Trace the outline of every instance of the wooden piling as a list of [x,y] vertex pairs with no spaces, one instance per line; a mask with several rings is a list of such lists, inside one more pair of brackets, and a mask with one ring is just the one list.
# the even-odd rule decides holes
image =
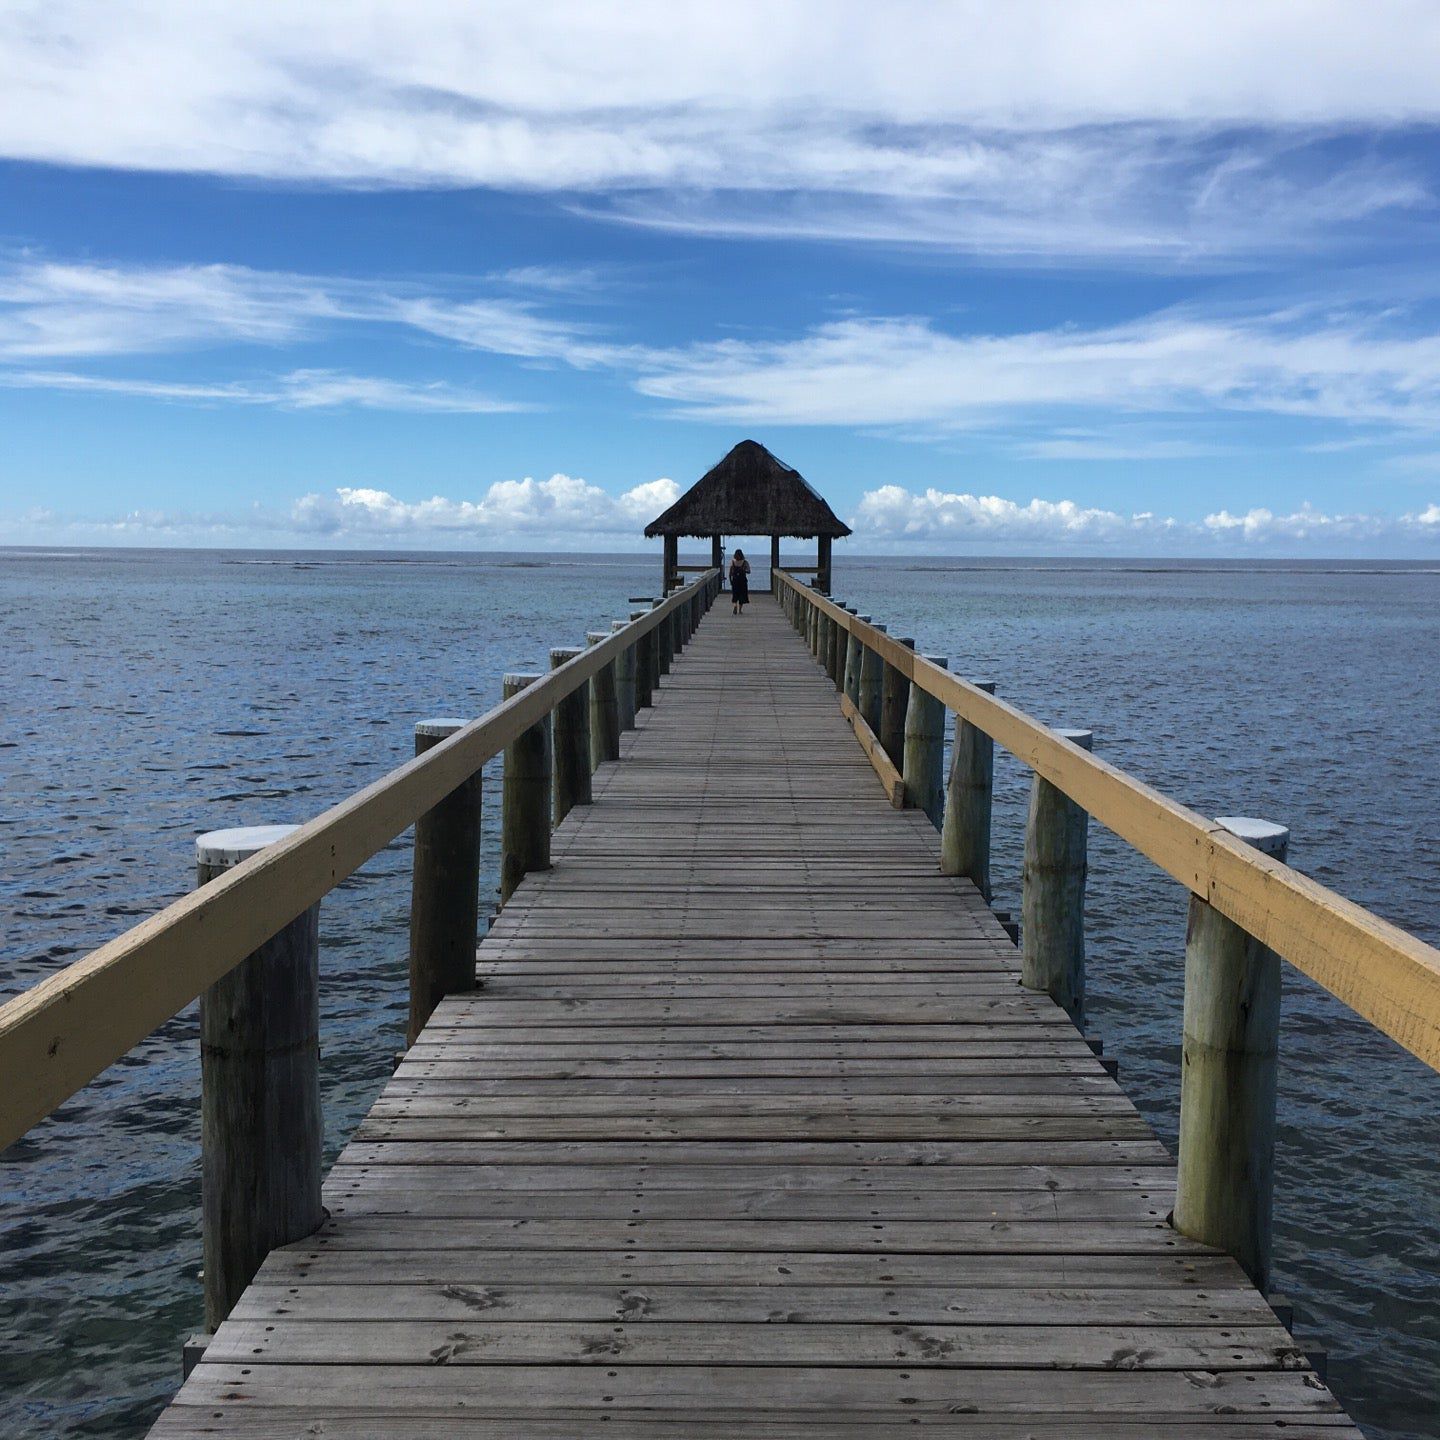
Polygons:
[[[270,1251],[312,1233],[324,1219],[321,1197],[322,1130],[318,1070],[318,904],[309,908],[203,992],[200,999],[203,1285],[207,1329],[213,1332],[224,1321]],[[197,884],[202,886],[296,829],[292,824],[217,831],[200,836],[196,843]]]
[[[656,650],[657,642],[653,631],[637,636],[635,647],[635,677],[637,709],[650,708],[654,703],[654,690],[658,680]],[[648,598],[641,600],[631,596],[631,605],[643,604],[646,609],[632,609],[629,617],[633,621],[641,618],[647,613],[651,603]]]
[[[866,648],[853,630],[847,634],[843,676],[843,692],[858,709],[859,705],[859,691],[862,661]],[[856,615],[857,620],[868,624],[870,619],[869,615]]]
[[[558,701],[553,712],[553,749],[554,825],[558,826],[574,806],[591,804],[590,720],[587,687],[581,684]],[[551,670],[558,669],[582,653],[580,648],[559,647],[549,650]]]
[[[878,652],[871,647],[862,645],[859,666],[857,706],[860,713],[873,733],[878,737],[880,727],[884,664]],[[886,631],[886,625],[875,623],[873,627],[882,633]]]
[[[657,688],[660,678],[670,673],[674,655],[673,630],[668,618],[659,622],[654,628],[653,632],[656,637],[656,666],[655,681]],[[659,609],[664,603],[663,595],[652,602],[652,609]]]
[[[941,845],[941,873],[971,879],[987,903],[992,899],[990,864],[994,752],[993,740],[982,730],[957,715],[947,789]],[[976,681],[975,687],[993,695],[995,681]]]
[[[876,732],[882,748],[897,769],[903,767],[905,724],[909,698],[910,682],[901,671],[888,663],[884,663],[879,726]],[[896,637],[898,643],[913,651],[915,644],[914,637]]]
[[[943,816],[943,755],[946,711],[942,702],[929,694],[919,685],[911,684],[909,692],[905,725],[902,764],[906,806],[922,810],[939,830]],[[947,658],[931,655],[923,658],[942,668],[948,666]]]
[[[501,902],[507,900],[527,873],[551,868],[550,851],[553,752],[551,718],[547,715],[505,748],[502,791]],[[532,673],[508,673],[502,679],[502,694],[506,700],[543,677]]]
[[[831,633],[827,659],[827,671],[837,691],[843,691],[845,680],[845,666],[849,633],[847,628],[839,622],[832,622]],[[857,613],[853,607],[840,607],[851,614]]]
[[[592,772],[601,764],[619,759],[620,715],[616,663],[612,661],[598,671],[589,683],[590,768]],[[609,638],[609,631],[586,632],[587,645],[595,645]]]
[[[1178,1180],[1173,1224],[1181,1233],[1232,1254],[1263,1294],[1270,1276],[1276,1076],[1281,990],[1280,960],[1274,953],[1199,897],[1191,895],[1187,933]],[[1221,817],[1217,823],[1271,857],[1284,861],[1288,853],[1289,829],[1250,817]]]
[[[1047,993],[1067,1011],[1077,1028],[1083,1028],[1085,979],[1084,905],[1087,858],[1088,814],[1038,773],[1032,781],[1024,854],[1022,909],[1022,984]],[[1056,734],[1085,750],[1092,749],[1093,734],[1087,730],[1057,728]]]
[[[622,730],[633,729],[635,724],[636,704],[635,645],[631,644],[623,649],[617,657],[615,664],[616,689],[619,725]],[[612,632],[624,629],[628,622],[621,620],[612,621]]]
[[[479,883],[483,776],[478,771],[417,820],[414,829],[409,964],[409,1004],[406,1045],[412,1045],[438,1003],[446,995],[474,990],[476,983],[475,956],[479,916]],[[415,754],[422,755],[468,723],[456,717],[423,720],[415,725]]]

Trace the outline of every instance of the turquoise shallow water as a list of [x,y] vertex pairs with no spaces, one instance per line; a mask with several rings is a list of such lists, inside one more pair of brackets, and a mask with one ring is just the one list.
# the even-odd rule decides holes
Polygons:
[[[550,644],[574,643],[654,586],[658,560],[634,557],[253,555],[216,552],[0,553],[0,994],[14,993],[187,889],[196,832],[225,825],[307,818],[408,755],[413,721],[427,714],[476,713],[496,700],[503,669],[543,665]],[[1440,940],[1440,574],[1403,567],[851,559],[837,558],[836,593],[1051,723],[1093,727],[1099,752],[1206,813],[1257,813],[1291,824],[1296,866],[1433,941]],[[199,1320],[197,1048],[193,1010],[177,1018],[0,1159],[0,1434],[128,1437],[140,1433],[178,1381],[178,1342]],[[1277,1286],[1299,1300],[1302,1338],[1329,1351],[1331,1383],[1372,1435],[1440,1437],[1440,1209],[1434,1190],[1440,1080],[1292,972],[1286,978],[1277,1217]],[[1174,1140],[1185,897],[1174,884],[1100,830],[1092,833],[1089,934],[1091,1013],[1130,1090],[1167,1142]],[[403,1029],[408,850],[402,837],[324,903],[322,1013],[327,1141],[333,1154],[370,1103]],[[1016,910],[1026,777],[1000,756],[995,815],[997,904]],[[493,866],[497,805],[487,808],[487,861]]]

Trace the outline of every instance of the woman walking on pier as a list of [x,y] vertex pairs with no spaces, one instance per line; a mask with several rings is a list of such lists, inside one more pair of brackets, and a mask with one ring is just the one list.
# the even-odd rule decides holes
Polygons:
[[729,582],[732,595],[732,614],[740,614],[748,601],[748,578],[751,567],[742,550],[737,549],[729,567]]

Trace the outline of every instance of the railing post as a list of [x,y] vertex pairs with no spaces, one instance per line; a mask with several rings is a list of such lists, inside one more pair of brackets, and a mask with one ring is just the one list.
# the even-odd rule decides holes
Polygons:
[[[270,1251],[312,1233],[324,1219],[321,1197],[322,1130],[318,1070],[318,903],[297,917],[201,994],[199,1015],[201,1043],[203,1284],[207,1330],[213,1332],[226,1318]],[[199,836],[196,843],[197,884],[201,886],[295,830],[292,824],[216,831]]]
[[[589,685],[590,737],[590,765],[592,773],[603,763],[619,759],[620,710],[619,706],[616,662],[612,661],[596,672]],[[608,639],[610,631],[587,632],[586,643],[592,646]]]
[[[558,826],[574,806],[592,804],[590,731],[588,685],[578,685],[556,703],[553,714],[553,741],[554,825]],[[584,652],[579,648],[559,647],[549,651],[552,672]]]
[[[1084,905],[1087,858],[1088,815],[1062,791],[1036,773],[1032,780],[1024,853],[1022,907],[1022,983],[1029,988],[1047,993],[1068,1012],[1076,1027],[1083,1029],[1085,980]],[[1087,730],[1057,728],[1055,733],[1087,751],[1092,748],[1093,734]]]
[[[615,670],[619,725],[622,730],[633,729],[635,724],[636,704],[636,685],[635,666],[636,648],[633,643],[622,649],[615,662]],[[612,621],[612,632],[623,630],[628,622],[621,620]]]
[[831,617],[816,605],[813,625],[812,652],[817,663],[828,673],[828,656],[829,656]]
[[[654,689],[656,681],[655,639],[653,630],[647,633],[638,635],[635,644],[635,680],[637,709],[650,708],[654,703]],[[638,601],[632,596],[631,605],[644,603],[646,609],[631,609],[630,621],[640,620],[649,610],[649,600]]]
[[[471,990],[476,987],[476,950],[479,914],[479,884],[482,801],[482,774],[479,770],[414,823],[409,969],[409,1007],[406,1045],[412,1045],[442,997]],[[415,754],[421,755],[469,723],[457,717],[424,720],[415,725]]]
[[[957,714],[942,831],[941,873],[970,878],[987,904],[992,898],[990,875],[994,749],[992,737]],[[994,681],[977,681],[975,687],[993,695],[995,688]]]
[[[528,873],[550,869],[552,762],[551,717],[547,715],[526,730],[505,749],[502,794],[501,898],[503,905]],[[510,673],[503,676],[503,698],[509,699],[543,677],[532,673]]]
[[[1177,1194],[1173,1224],[1181,1233],[1230,1253],[1264,1294],[1270,1270],[1277,1057],[1281,991],[1280,961],[1275,953],[1193,893],[1190,901],[1185,964],[1184,1025]],[[1288,853],[1289,829],[1250,817],[1219,817],[1218,825],[1283,863]]]
[[[847,636],[843,676],[843,692],[858,709],[858,702],[861,664],[864,647],[853,628]],[[856,615],[857,620],[868,623],[870,618],[868,615]]]
[[[907,808],[922,809],[939,830],[943,816],[943,753],[946,711],[942,702],[926,692],[920,684],[911,684],[909,692],[905,726],[902,770]],[[940,668],[947,668],[946,657],[922,656]]]
[[[875,732],[883,750],[897,768],[903,766],[905,726],[909,699],[910,681],[897,667],[886,663],[883,671],[879,729]],[[913,651],[915,644],[914,637],[897,637],[895,642]]]
[[668,625],[672,635],[672,662],[682,654],[686,640],[684,625],[684,606],[677,604],[672,612]]
[[[880,726],[884,664],[878,651],[868,646],[861,646],[858,685],[858,710],[873,733],[878,737]],[[886,633],[886,625],[875,623],[873,628],[882,633]]]

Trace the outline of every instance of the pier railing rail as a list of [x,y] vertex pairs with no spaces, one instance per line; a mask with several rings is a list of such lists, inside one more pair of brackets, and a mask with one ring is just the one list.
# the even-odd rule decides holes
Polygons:
[[[1179,1166],[1175,1225],[1183,1232],[1234,1254],[1263,1288],[1268,1275],[1281,957],[1435,1070],[1440,1068],[1440,951],[1285,864],[1288,829],[1249,818],[1208,819],[1091,752],[1091,732],[1054,729],[995,695],[993,682],[968,680],[947,670],[947,659],[916,653],[913,643],[783,570],[776,570],[776,598],[840,694],[840,702],[894,804],[925,810],[942,834],[941,869],[971,878],[988,899],[993,745],[1000,745],[1033,772],[1023,865],[1022,983],[1051,994],[1083,1028],[1086,818],[1096,820],[1186,888],[1191,898],[1187,936]],[[947,711],[956,717],[950,770],[941,775]]]
[[363,865],[597,675],[688,609],[696,618],[718,592],[718,572],[708,572],[433,746],[89,954],[52,974],[0,1007],[0,1149],[13,1142]]

